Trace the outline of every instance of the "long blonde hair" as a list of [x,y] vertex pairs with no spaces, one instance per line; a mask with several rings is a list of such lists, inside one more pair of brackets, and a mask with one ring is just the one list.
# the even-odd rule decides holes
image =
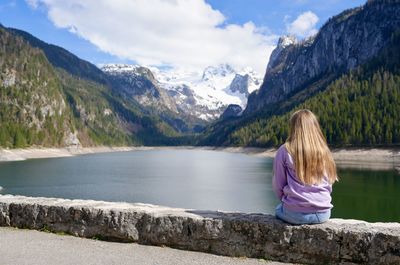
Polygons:
[[329,149],[325,138],[321,130],[316,116],[309,109],[302,109],[293,113],[290,119],[290,129],[289,136],[285,144],[286,148],[291,156],[293,157],[296,171],[298,177],[301,182],[307,185],[320,184],[325,175],[330,183],[334,183],[337,179],[336,166],[331,153]]

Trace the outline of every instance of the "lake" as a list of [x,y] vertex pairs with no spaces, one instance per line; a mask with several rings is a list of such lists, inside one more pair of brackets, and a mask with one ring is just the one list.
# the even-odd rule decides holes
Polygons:
[[[1,194],[88,199],[148,203],[174,207],[209,210],[273,213],[278,202],[271,188],[272,170],[272,159],[237,153],[192,149],[163,150],[153,150],[94,154],[62,158],[36,159],[31,160],[0,163],[0,178]],[[332,217],[359,219],[369,221],[400,221],[400,175],[394,170],[339,169],[340,182],[334,184]]]

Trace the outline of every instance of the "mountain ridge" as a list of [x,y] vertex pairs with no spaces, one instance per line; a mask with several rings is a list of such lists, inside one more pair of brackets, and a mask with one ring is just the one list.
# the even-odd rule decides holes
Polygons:
[[[136,72],[140,69],[146,69],[151,77],[152,88],[158,91],[157,98],[160,94],[164,94],[165,102],[158,102],[161,106],[163,105],[171,111],[204,120],[206,122],[217,119],[230,104],[239,104],[243,107],[245,106],[249,92],[254,91],[260,83],[260,79],[254,71],[250,68],[244,69],[240,71],[235,71],[230,65],[224,64],[216,66],[210,66],[204,69],[200,75],[200,72],[180,71],[162,71],[153,67],[145,67],[137,65],[119,64],[104,64],[101,69],[107,74],[120,78],[128,79],[131,78],[135,79],[139,76]],[[144,94],[144,91],[140,92],[140,88],[136,88],[139,94]],[[149,103],[153,98],[146,98]],[[136,96],[137,100],[141,101],[140,97]],[[145,97],[142,101],[147,101]],[[142,87],[150,87],[145,85]]]

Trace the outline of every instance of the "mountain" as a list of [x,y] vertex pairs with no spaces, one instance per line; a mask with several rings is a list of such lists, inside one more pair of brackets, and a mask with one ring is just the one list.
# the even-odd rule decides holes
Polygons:
[[376,0],[367,2],[364,6],[345,11],[338,15],[329,19],[316,35],[300,42],[289,36],[282,37],[278,42],[277,47],[272,53],[261,88],[250,95],[247,106],[242,115],[236,119],[220,120],[208,128],[198,143],[202,145],[278,146],[284,142],[288,134],[288,120],[292,112],[301,108],[309,108],[318,115],[323,130],[330,144],[335,145],[354,145],[359,146],[396,145],[400,144],[400,127],[399,123],[400,103],[400,19],[400,0]]
[[25,32],[0,26],[0,89],[1,93],[0,110],[0,147],[50,146],[137,145],[162,145],[179,143],[181,139],[178,132],[161,118],[148,111],[139,103],[132,99],[128,100],[115,92],[107,75],[94,65],[79,58],[62,48],[44,42]]
[[181,110],[181,102],[175,100],[168,90],[164,89],[156,79],[152,71],[148,68],[142,66],[122,64],[108,64],[101,67],[102,71],[106,74],[114,93],[125,99],[127,102],[131,101],[139,103],[144,112],[156,116],[160,118],[175,130],[180,133],[186,134],[201,131],[206,125],[205,121],[187,112]]
[[175,70],[171,70],[163,71],[154,67],[149,68],[137,65],[117,64],[106,64],[101,67],[102,71],[107,75],[115,92],[128,99],[132,98],[144,106],[152,110],[154,114],[158,115],[178,131],[185,133],[196,132],[200,132],[209,122],[218,118],[231,103],[235,103],[239,104],[243,107],[246,105],[249,92],[258,88],[261,83],[260,79],[252,69],[247,68],[238,73],[230,65],[224,64],[214,67],[208,67],[202,72],[194,72]]
[[388,44],[392,33],[398,28],[400,21],[398,14],[398,1],[391,1],[377,0],[368,2],[365,6],[348,10],[330,19],[321,29],[317,35],[297,43],[292,39],[284,38],[280,39],[278,46],[272,54],[264,80],[263,84],[260,89],[251,95],[245,113],[253,112],[261,109],[265,106],[287,99],[298,92],[313,87],[307,94],[311,94],[326,87],[326,85],[344,73],[365,63],[378,54],[381,49]]
[[210,66],[206,68],[201,72],[178,70],[170,70],[162,71],[158,69],[152,69],[161,87],[165,88],[173,99],[177,102],[177,107],[183,112],[202,119],[208,121],[216,120],[230,104],[239,104],[242,108],[246,107],[248,94],[259,88],[261,84],[261,79],[255,71],[248,67],[238,71],[228,64],[222,64],[217,66]]

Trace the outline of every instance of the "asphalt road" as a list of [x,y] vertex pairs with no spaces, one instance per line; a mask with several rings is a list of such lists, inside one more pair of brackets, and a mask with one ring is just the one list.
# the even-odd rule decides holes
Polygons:
[[0,227],[0,265],[39,265],[92,264],[100,265],[105,264],[109,265],[116,264],[121,265],[125,264],[148,265],[179,265],[183,264],[204,265],[222,264],[231,265],[276,265],[285,263],[272,262],[263,260],[243,258],[234,258],[218,256],[210,254],[195,252],[178,250],[165,247],[146,246],[130,243],[115,243],[81,238],[65,235],[61,235],[31,230],[20,229],[5,227]]

